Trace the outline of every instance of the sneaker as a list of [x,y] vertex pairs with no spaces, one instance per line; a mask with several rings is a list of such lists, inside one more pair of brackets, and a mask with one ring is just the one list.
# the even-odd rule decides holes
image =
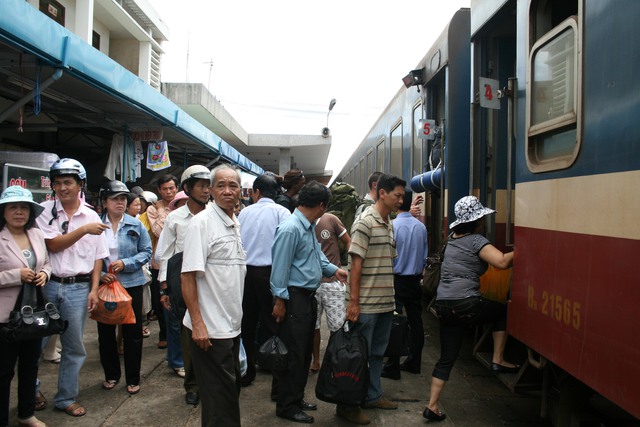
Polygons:
[[182,377],[180,378],[185,378],[186,374],[185,372],[185,368],[183,367],[179,367],[181,368],[175,368],[173,369],[177,376]]
[[349,422],[360,425],[367,425],[371,422],[368,416],[359,408],[348,408],[346,409],[338,406],[336,410],[336,414],[340,417],[344,419]]
[[398,404],[394,402],[388,400],[383,397],[382,398],[375,402],[370,403],[362,405],[362,408],[369,409],[377,409],[390,410],[394,410],[398,408]]

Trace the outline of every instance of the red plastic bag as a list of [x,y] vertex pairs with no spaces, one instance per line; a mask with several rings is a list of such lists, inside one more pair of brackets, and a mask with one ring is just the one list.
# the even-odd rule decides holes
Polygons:
[[91,313],[89,318],[105,324],[111,324],[115,325],[122,324],[136,324],[136,318],[132,306],[132,299],[126,290],[118,280],[112,282],[100,285],[98,289],[98,295],[99,301],[95,309]]

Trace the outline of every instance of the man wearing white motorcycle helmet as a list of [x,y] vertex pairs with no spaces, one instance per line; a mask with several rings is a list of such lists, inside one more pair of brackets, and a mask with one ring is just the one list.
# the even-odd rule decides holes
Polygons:
[[87,177],[85,168],[75,159],[63,158],[53,163],[50,169],[50,180],[55,199],[41,203],[45,210],[37,219],[37,224],[44,234],[45,240],[52,266],[52,275],[43,290],[47,299],[59,306],[61,317],[69,322],[69,327],[60,337],[62,345],[61,360],[59,369],[58,390],[55,399],[55,407],[74,417],[82,416],[87,412],[77,401],[79,389],[77,377],[86,357],[83,338],[87,309],[92,312],[98,301],[97,291],[101,275],[102,259],[110,255],[104,231],[108,226],[103,223],[95,212],[82,202],[81,197]]
[[[180,187],[188,197],[186,204],[174,210],[167,216],[159,243],[158,251],[161,255],[160,266],[158,277],[160,284],[161,301],[167,314],[167,333],[169,354],[174,347],[182,347],[182,359],[184,363],[184,372],[185,402],[190,405],[196,405],[199,401],[199,391],[190,357],[189,344],[191,339],[190,331],[182,325],[182,318],[178,319],[174,314],[175,310],[171,310],[169,295],[172,290],[167,287],[167,265],[170,258],[177,253],[182,252],[184,248],[184,238],[187,225],[196,214],[202,211],[210,200],[211,190],[211,172],[207,167],[200,165],[194,165],[186,168],[181,177]],[[173,337],[173,331],[179,331],[180,337]]]

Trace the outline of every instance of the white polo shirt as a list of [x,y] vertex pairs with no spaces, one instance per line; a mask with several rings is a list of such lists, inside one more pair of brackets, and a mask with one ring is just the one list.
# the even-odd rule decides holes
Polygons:
[[[240,235],[240,225],[235,216],[231,218],[213,202],[203,211],[193,217],[187,227],[184,244],[182,272],[197,272],[196,277],[199,307],[210,339],[225,339],[237,337],[241,333],[242,302],[246,269],[246,255],[242,246]],[[187,328],[193,329],[188,309],[182,322]]]

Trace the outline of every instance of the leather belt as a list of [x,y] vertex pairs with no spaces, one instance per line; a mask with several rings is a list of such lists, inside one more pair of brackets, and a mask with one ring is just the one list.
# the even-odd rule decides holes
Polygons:
[[74,276],[68,277],[61,277],[51,274],[51,280],[63,284],[85,283],[91,281],[91,274],[82,274]]

